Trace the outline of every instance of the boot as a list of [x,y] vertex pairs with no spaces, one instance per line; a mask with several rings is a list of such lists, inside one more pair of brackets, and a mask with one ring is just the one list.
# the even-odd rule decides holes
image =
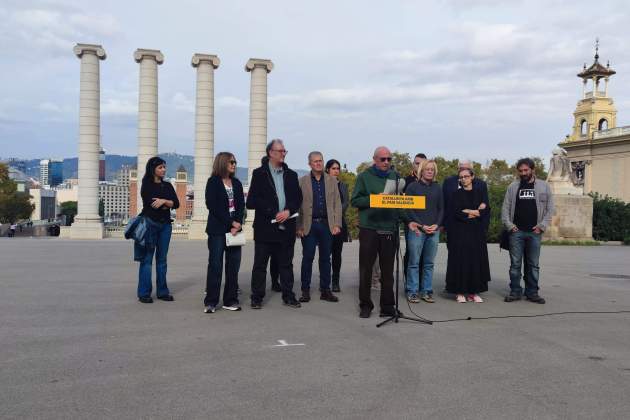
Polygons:
[[333,274],[332,283],[332,292],[340,292],[339,278],[339,274],[337,273],[335,274]]
[[334,295],[332,293],[330,290],[322,290],[321,293],[320,300],[322,300],[330,302],[338,302],[339,299]]
[[310,289],[303,289],[302,291],[302,295],[299,299],[299,302],[309,302],[310,300]]

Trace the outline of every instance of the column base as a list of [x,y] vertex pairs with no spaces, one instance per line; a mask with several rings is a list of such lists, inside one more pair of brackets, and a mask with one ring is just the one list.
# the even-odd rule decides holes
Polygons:
[[104,237],[104,227],[102,221],[92,220],[83,220],[79,219],[74,222],[69,228],[69,236],[66,232],[66,229],[63,230],[63,237],[73,239],[90,239],[88,240],[103,239]]
[[592,241],[593,200],[590,196],[562,194],[553,194],[555,211],[550,225],[544,234],[544,240]]
[[206,240],[208,237],[205,230],[207,225],[206,221],[202,220],[191,220],[188,229],[188,240]]

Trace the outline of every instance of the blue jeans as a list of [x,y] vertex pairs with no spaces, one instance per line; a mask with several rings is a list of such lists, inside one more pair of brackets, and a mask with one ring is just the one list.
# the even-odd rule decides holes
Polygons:
[[172,227],[171,223],[155,223],[160,226],[156,228],[157,236],[156,247],[147,251],[143,259],[140,263],[138,288],[137,293],[138,297],[150,297],[152,292],[152,282],[151,277],[153,256],[155,253],[156,265],[156,294],[159,298],[170,294],[167,284],[166,278],[167,268],[167,255],[171,237]]
[[327,222],[313,222],[309,234],[302,238],[303,254],[301,269],[301,286],[302,290],[306,290],[310,289],[312,273],[312,269],[316,248],[319,248],[320,291],[331,290],[331,259],[333,236],[330,230]]
[[223,258],[225,253],[225,282],[223,296],[223,303],[227,306],[239,303],[237,295],[238,281],[238,275],[240,267],[241,257],[241,246],[227,247],[225,235],[209,235],[208,240],[208,245],[209,253],[206,284],[206,295],[204,299],[204,306],[212,305],[216,307],[219,301],[223,267]]
[[434,260],[437,253],[439,241],[439,232],[429,235],[422,232],[418,235],[412,231],[407,231],[406,236],[408,257],[407,268],[407,294],[418,294],[420,278],[419,266],[421,257],[423,257],[421,294],[432,294],[432,279],[434,267]]
[[518,231],[510,234],[510,270],[509,270],[511,294],[519,296],[523,294],[523,289],[520,282],[521,276],[521,268],[524,258],[524,270],[523,277],[525,285],[525,296],[538,295],[539,267],[539,260],[542,235],[531,232]]

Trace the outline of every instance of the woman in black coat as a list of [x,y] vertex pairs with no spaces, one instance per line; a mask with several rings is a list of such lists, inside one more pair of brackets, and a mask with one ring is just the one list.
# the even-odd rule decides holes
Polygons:
[[207,182],[205,194],[206,205],[209,211],[206,232],[208,236],[208,244],[209,254],[206,287],[206,294],[204,301],[204,313],[214,313],[219,302],[224,254],[225,256],[225,272],[226,276],[223,297],[223,309],[234,311],[241,310],[237,296],[238,282],[238,276],[241,258],[241,246],[226,246],[226,234],[237,235],[242,229],[245,204],[242,184],[236,177],[236,161],[234,155],[228,152],[221,152],[215,157],[212,174]]
[[[341,234],[333,236],[332,255],[332,292],[340,292],[340,271],[342,264],[342,258],[343,244],[350,241],[350,237],[346,221],[345,213],[349,205],[350,198],[349,195],[348,185],[338,180],[338,189],[340,194],[342,205],[342,225]],[[328,174],[337,178],[339,177],[341,170],[340,163],[335,159],[330,159],[326,164],[325,170]]]
[[450,213],[450,222],[448,231],[449,239],[449,248],[446,279],[446,289],[448,293],[455,294],[457,302],[462,303],[472,301],[479,303],[483,301],[479,294],[488,290],[487,284],[490,280],[490,273],[484,223],[483,222],[485,214],[490,211],[487,203],[483,199],[484,195],[481,188],[475,188],[473,183],[474,177],[472,170],[465,168],[460,170],[458,174],[461,187],[451,196]]

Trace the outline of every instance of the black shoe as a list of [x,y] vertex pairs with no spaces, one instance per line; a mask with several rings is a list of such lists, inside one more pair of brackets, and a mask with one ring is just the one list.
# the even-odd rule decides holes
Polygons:
[[382,317],[386,317],[401,316],[403,315],[401,311],[399,311],[397,312],[395,308],[391,308],[393,309],[389,309],[381,310],[379,316]]
[[510,293],[510,294],[505,297],[504,301],[507,302],[512,302],[521,300],[522,296],[520,295]]
[[332,283],[332,292],[338,293],[342,290],[340,290],[339,280],[333,280]]
[[526,296],[526,300],[530,301],[531,302],[540,304],[544,304],[546,303],[545,299],[540,296],[538,294],[534,295]]
[[272,282],[271,289],[271,290],[276,292],[280,292],[282,291],[281,286],[278,282]]
[[360,318],[369,318],[371,315],[372,310],[366,307],[364,307],[360,309],[360,315],[359,313]]
[[139,302],[144,303],[153,303],[153,299],[149,296],[150,297],[140,297],[138,298]]
[[299,299],[299,302],[305,302],[303,303],[310,302],[311,298],[310,297],[310,290],[308,289],[303,289],[302,291],[302,295]]
[[262,309],[262,303],[260,302],[251,302],[251,308],[254,309]]
[[320,300],[322,300],[330,302],[337,302],[339,301],[338,297],[334,296],[330,290],[323,290],[322,292],[321,290]]
[[171,295],[166,295],[164,296],[158,296],[157,299],[170,302],[174,301],[174,297]]
[[299,302],[294,298],[292,298],[292,299],[284,301],[283,304],[290,307],[295,308],[300,308],[301,306],[300,302]]

